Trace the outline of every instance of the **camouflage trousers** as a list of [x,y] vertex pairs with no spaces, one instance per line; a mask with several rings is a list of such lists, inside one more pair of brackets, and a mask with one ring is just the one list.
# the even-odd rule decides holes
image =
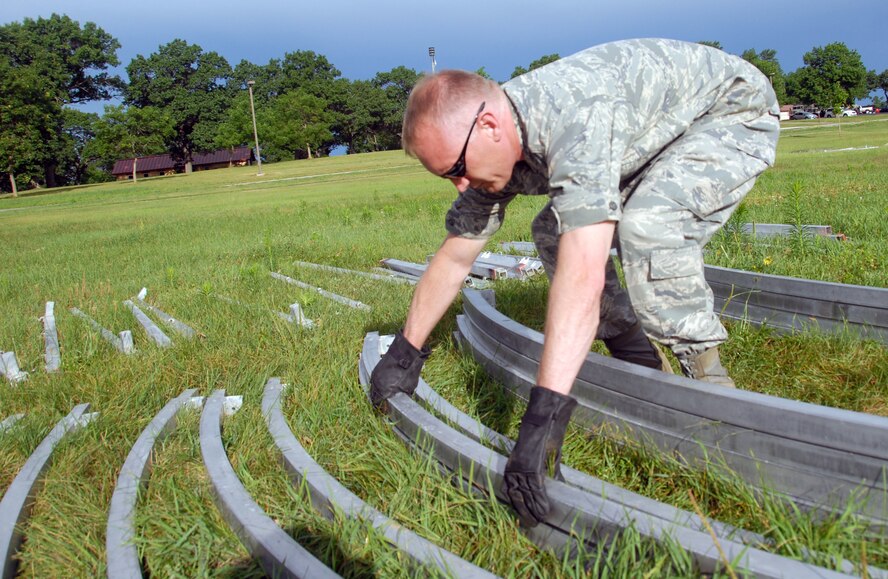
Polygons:
[[[747,115],[717,115],[705,116],[623,186],[623,215],[617,226],[614,244],[618,249],[626,282],[625,290],[621,287],[612,262],[607,264],[598,339],[612,337],[639,321],[648,336],[669,347],[680,357],[694,355],[723,342],[728,335],[714,311],[713,294],[704,277],[703,247],[724,224],[754,184],[756,177],[773,163],[779,129],[779,121],[768,113],[751,119]],[[550,279],[557,264],[557,221],[548,204],[533,221],[533,237]]]

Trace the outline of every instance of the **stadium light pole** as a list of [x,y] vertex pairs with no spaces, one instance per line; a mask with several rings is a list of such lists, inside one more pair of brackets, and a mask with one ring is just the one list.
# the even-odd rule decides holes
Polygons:
[[263,174],[261,164],[261,154],[259,145],[257,128],[253,96],[253,86],[255,83],[254,79],[247,81],[249,94],[252,120],[254,136],[256,155],[258,169],[257,176],[262,176]]
[[431,59],[431,63],[432,71],[433,75],[435,73],[436,65],[435,52],[435,48],[433,47],[429,47],[428,52]]

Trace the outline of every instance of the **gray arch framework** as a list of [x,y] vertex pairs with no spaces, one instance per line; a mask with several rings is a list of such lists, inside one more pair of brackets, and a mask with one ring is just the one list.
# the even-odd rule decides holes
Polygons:
[[[659,449],[676,454],[690,461],[721,461],[752,485],[783,493],[805,509],[844,510],[849,504],[876,529],[885,529],[888,522],[888,419],[881,417],[778,398],[747,391],[714,387],[689,379],[644,368],[591,352],[584,362],[571,394],[580,401],[573,420],[588,429],[611,423]],[[534,383],[543,344],[543,335],[508,318],[491,306],[492,295],[465,289],[463,295],[464,315],[457,317],[460,342],[488,372],[502,382],[514,394],[525,399]]]
[[[555,535],[575,537],[594,542],[606,541],[612,536],[631,527],[644,537],[658,541],[674,541],[689,553],[702,573],[711,573],[724,568],[718,550],[719,545],[727,558],[747,575],[755,577],[846,577],[846,574],[773,554],[728,538],[721,538],[717,544],[707,533],[685,526],[680,519],[672,522],[602,494],[597,495],[563,482],[547,479],[546,486],[553,509],[541,527],[547,527]],[[500,489],[506,458],[457,431],[432,415],[405,394],[398,394],[388,400],[388,414],[401,434],[414,443],[422,440],[423,448],[430,447],[436,459],[471,485],[497,496],[501,500]],[[365,338],[359,369],[362,381],[366,382],[379,357],[378,334],[372,333]],[[849,564],[840,564],[849,571]]]

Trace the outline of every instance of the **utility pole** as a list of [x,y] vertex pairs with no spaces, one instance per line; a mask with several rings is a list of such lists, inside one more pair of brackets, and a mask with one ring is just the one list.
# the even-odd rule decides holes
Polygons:
[[253,95],[253,86],[255,83],[254,79],[247,81],[249,93],[252,120],[254,136],[256,155],[258,169],[257,176],[261,176],[264,174],[261,165],[261,154],[259,145],[257,129]]
[[429,47],[428,52],[431,59],[432,74],[433,73],[434,74],[436,69],[435,48],[433,47]]

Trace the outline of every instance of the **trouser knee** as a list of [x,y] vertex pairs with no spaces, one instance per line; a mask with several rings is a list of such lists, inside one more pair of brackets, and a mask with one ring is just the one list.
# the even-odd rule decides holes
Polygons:
[[701,247],[692,241],[681,240],[685,244],[672,247],[662,241],[669,236],[652,234],[650,229],[630,218],[620,222],[619,231],[627,290],[639,319],[648,335],[668,346],[679,356],[699,352],[722,343],[728,336],[714,311],[713,295],[705,279]]

